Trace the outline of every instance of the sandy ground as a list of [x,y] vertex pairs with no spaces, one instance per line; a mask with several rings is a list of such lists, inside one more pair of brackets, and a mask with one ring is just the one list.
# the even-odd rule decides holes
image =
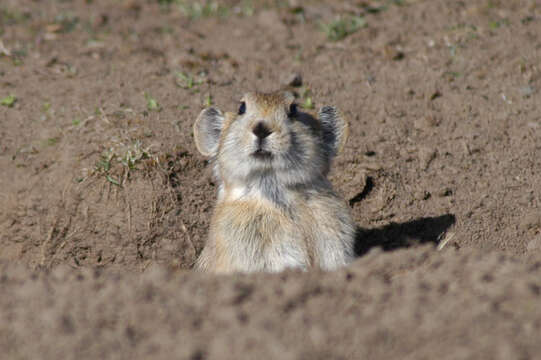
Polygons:
[[[541,82],[541,3],[532,0],[512,1],[255,1],[199,2],[134,0],[50,1],[3,0],[0,4],[0,316],[0,352],[10,359],[102,358],[213,359],[265,358],[296,359],[436,359],[532,359],[541,357],[541,116],[539,109]],[[244,91],[294,90],[305,111],[314,112],[323,105],[336,105],[350,122],[350,136],[343,153],[336,159],[331,181],[350,204],[359,227],[356,248],[359,258],[344,270],[324,272],[214,276],[192,273],[191,268],[204,244],[216,191],[207,161],[196,150],[190,129],[199,111],[210,102],[232,112]],[[302,76],[302,84],[290,84],[295,74]]]

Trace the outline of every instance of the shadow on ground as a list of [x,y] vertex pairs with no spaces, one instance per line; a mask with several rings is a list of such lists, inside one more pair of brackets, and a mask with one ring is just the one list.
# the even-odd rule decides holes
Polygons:
[[403,223],[391,223],[382,227],[373,229],[365,229],[358,227],[356,232],[355,249],[356,256],[361,256],[365,254],[374,247],[379,247],[386,251],[390,251],[401,248],[430,243],[437,245],[445,232],[457,221],[453,214],[446,214],[441,216],[421,218]]

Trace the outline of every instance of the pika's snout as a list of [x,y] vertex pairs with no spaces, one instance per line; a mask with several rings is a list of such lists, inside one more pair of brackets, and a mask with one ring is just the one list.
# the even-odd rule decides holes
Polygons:
[[261,140],[269,136],[272,132],[262,121],[259,121],[254,127],[252,131],[255,136],[260,140]]

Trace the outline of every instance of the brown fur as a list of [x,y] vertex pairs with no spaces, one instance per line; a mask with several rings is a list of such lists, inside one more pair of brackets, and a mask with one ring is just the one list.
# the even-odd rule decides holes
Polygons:
[[[293,98],[290,94],[278,92],[269,94],[249,93],[245,95],[246,113],[239,115],[229,113],[223,114],[216,109],[207,109],[202,112],[194,125],[195,141],[201,153],[212,156],[215,166],[215,175],[219,184],[218,201],[212,218],[208,241],[195,267],[202,271],[223,272],[279,271],[291,267],[306,269],[313,267],[332,269],[348,263],[353,257],[353,236],[355,227],[346,203],[336,195],[326,177],[331,161],[345,141],[347,134],[347,125],[333,108],[327,107],[320,111],[320,121],[306,114],[288,115]],[[258,138],[254,130],[258,124],[262,124],[269,132],[264,138]],[[256,151],[265,151],[266,157],[256,157]]]

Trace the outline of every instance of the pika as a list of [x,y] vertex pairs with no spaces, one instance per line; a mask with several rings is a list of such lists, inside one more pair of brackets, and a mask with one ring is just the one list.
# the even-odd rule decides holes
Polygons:
[[194,125],[194,137],[197,148],[205,156],[210,157],[217,184],[217,201],[211,221],[208,240],[195,265],[197,270],[219,273],[267,271],[276,272],[289,268],[309,269],[314,267],[329,270],[345,265],[354,258],[355,225],[346,202],[335,193],[327,177],[333,159],[345,144],[348,133],[348,124],[333,106],[321,107],[317,118],[298,110],[293,95],[287,92],[259,93],[246,93],[241,100],[237,113],[223,112],[214,106],[201,111]]

